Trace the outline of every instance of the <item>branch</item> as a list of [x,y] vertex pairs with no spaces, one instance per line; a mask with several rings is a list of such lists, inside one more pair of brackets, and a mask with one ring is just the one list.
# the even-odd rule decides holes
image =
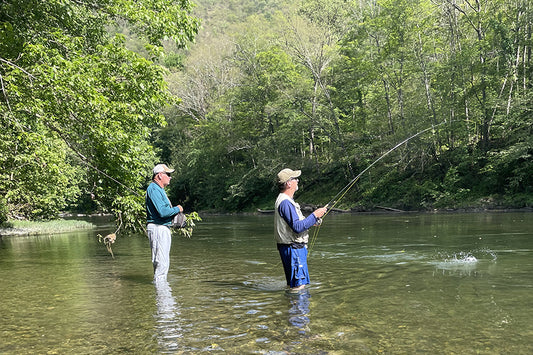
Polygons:
[[129,190],[137,196],[142,196],[138,192],[109,175],[90,163],[88,158],[86,157],[73,146],[68,139],[64,137],[60,130],[50,124],[45,123],[49,128],[58,134],[61,139],[65,142],[70,149],[78,155],[83,163],[90,168],[95,170],[100,174],[104,176],[121,186]]
[[34,79],[36,79],[37,78],[19,66],[11,62],[0,57],[0,62],[2,62],[14,67],[20,70],[31,78]]
[[1,74],[0,75],[0,80],[1,90],[5,98],[6,102],[9,112],[12,112],[12,110],[10,105],[9,98],[7,94],[7,91],[5,87],[3,78]]
[[[468,14],[467,14],[465,10],[461,9],[456,3],[452,3],[449,1],[447,1],[449,5],[450,5],[465,16],[467,20],[475,31],[479,34],[479,29],[475,24]],[[476,12],[477,12],[471,5],[471,4],[467,2],[468,5]]]
[[[36,79],[35,76],[34,76],[19,66],[7,60],[0,57],[0,62],[4,63],[17,69],[21,71],[27,75],[32,79]],[[1,90],[5,98],[8,108],[8,109],[11,113],[11,108],[7,92],[7,90],[4,84],[3,76],[0,73],[0,78]]]

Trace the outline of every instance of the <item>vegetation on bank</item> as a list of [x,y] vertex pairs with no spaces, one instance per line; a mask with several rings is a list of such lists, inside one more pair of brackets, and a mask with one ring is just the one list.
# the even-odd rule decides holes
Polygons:
[[54,234],[95,228],[96,226],[90,222],[78,220],[70,220],[56,219],[58,220],[46,221],[19,221],[17,220],[6,222],[0,225],[0,236],[18,235]]
[[425,129],[434,128],[398,148],[365,174],[337,206],[344,209],[373,210],[382,206],[406,210],[533,207],[532,25],[533,15],[530,2],[478,1],[381,0],[377,1],[312,0],[287,1],[198,0],[195,9],[190,1],[107,0],[94,3],[71,1],[5,0],[0,5],[0,120],[0,223],[10,217],[35,219],[52,217],[64,210],[111,212],[122,227],[143,228],[143,197],[154,163],[163,161],[176,169],[168,192],[172,202],[183,204],[188,211],[252,211],[271,208],[276,194],[275,174],[284,167],[303,170],[298,200],[319,205],[327,203],[360,172],[401,141]]

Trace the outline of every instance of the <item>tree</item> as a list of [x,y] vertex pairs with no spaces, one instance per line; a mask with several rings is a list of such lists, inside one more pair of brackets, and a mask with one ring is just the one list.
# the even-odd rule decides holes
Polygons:
[[106,0],[97,2],[21,0],[7,0],[0,4],[0,111],[2,123],[2,144],[9,148],[0,157],[0,197],[6,201],[11,216],[50,218],[81,195],[89,198],[103,210],[113,212],[120,222],[129,227],[142,227],[143,189],[151,167],[156,160],[156,154],[149,141],[152,128],[166,124],[160,109],[174,100],[166,88],[163,69],[147,59],[126,49],[123,36],[109,36],[107,28],[118,23],[128,23],[134,32],[145,40],[153,59],[162,52],[163,38],[170,38],[182,47],[193,38],[198,29],[199,21],[190,15],[191,5],[188,0],[173,1],[169,0]]
[[[315,161],[316,172],[320,173],[320,165],[317,146],[321,140],[319,136],[323,134],[327,137],[326,141],[331,141],[335,143],[327,150],[334,150],[334,147],[340,147],[340,155],[331,154],[333,160],[338,159],[343,160],[348,156],[340,121],[337,108],[332,100],[331,83],[331,75],[332,63],[338,54],[337,44],[346,31],[347,16],[349,7],[342,1],[333,1],[325,2],[317,0],[305,0],[300,3],[298,8],[283,15],[284,48],[291,54],[295,61],[307,70],[308,77],[313,86],[304,94],[299,96],[301,113],[308,118],[308,131],[309,153]],[[347,169],[350,175],[354,176],[350,161],[347,160]],[[318,133],[319,128],[322,132]]]

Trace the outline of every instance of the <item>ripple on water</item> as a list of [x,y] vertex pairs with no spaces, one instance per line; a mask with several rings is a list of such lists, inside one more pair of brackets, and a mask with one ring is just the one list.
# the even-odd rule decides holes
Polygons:
[[277,291],[284,290],[286,286],[286,280],[281,276],[279,277],[260,277],[253,281],[243,281],[243,285],[247,288],[258,291],[263,291],[272,292]]
[[400,264],[408,262],[424,260],[427,259],[428,256],[422,253],[415,252],[403,250],[398,250],[394,251],[390,251],[389,253],[381,254],[370,255],[366,255],[359,257],[362,259],[368,259],[380,262],[381,263],[393,263]]

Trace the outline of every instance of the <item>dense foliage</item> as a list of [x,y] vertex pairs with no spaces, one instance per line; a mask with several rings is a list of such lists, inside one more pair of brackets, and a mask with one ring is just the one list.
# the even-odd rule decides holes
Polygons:
[[[59,0],[8,0],[0,2],[0,213],[0,223],[8,217],[33,218],[53,217],[65,209],[108,210],[127,226],[142,225],[143,194],[152,164],[160,160],[178,169],[171,185],[171,199],[195,210],[237,211],[271,207],[275,194],[274,177],[282,167],[303,169],[299,200],[325,204],[355,176],[399,142],[427,128],[435,128],[401,146],[361,177],[339,206],[365,209],[380,206],[408,209],[511,206],[520,207],[533,205],[532,75],[531,56],[533,12],[529,1],[372,0],[368,1],[322,0],[198,1],[194,18],[189,0],[105,0],[94,2]],[[190,49],[183,48],[197,33],[196,42]]]
[[171,124],[160,132],[157,143],[180,172],[172,196],[200,209],[237,210],[271,206],[275,194],[273,182],[276,172],[285,167],[304,169],[300,199],[315,203],[326,203],[357,174],[397,143],[431,126],[434,130],[411,140],[370,170],[342,202],[345,207],[372,208],[378,205],[407,209],[478,207],[523,207],[533,205],[533,173],[531,33],[533,12],[529,1],[506,2],[498,0],[467,1],[389,0],[347,2],[342,0],[258,1],[253,3],[235,0],[224,2],[201,0],[198,14],[205,22],[196,44],[186,55],[183,69],[167,78],[174,93],[184,100],[166,116]]
[[[143,207],[143,191],[152,166],[158,159],[150,141],[152,129],[165,124],[161,109],[175,100],[166,87],[163,68],[152,61],[160,57],[165,39],[171,39],[179,47],[192,40],[198,28],[198,20],[190,15],[191,5],[187,0],[174,1],[168,0],[103,0],[94,2],[55,0],[8,0],[0,2],[0,118],[2,125],[0,136],[0,195],[2,220],[8,218],[49,218],[72,206],[114,213],[127,226],[140,226],[143,219],[138,219]],[[110,35],[110,29],[125,25],[146,44],[147,59],[126,48],[124,35]]]

